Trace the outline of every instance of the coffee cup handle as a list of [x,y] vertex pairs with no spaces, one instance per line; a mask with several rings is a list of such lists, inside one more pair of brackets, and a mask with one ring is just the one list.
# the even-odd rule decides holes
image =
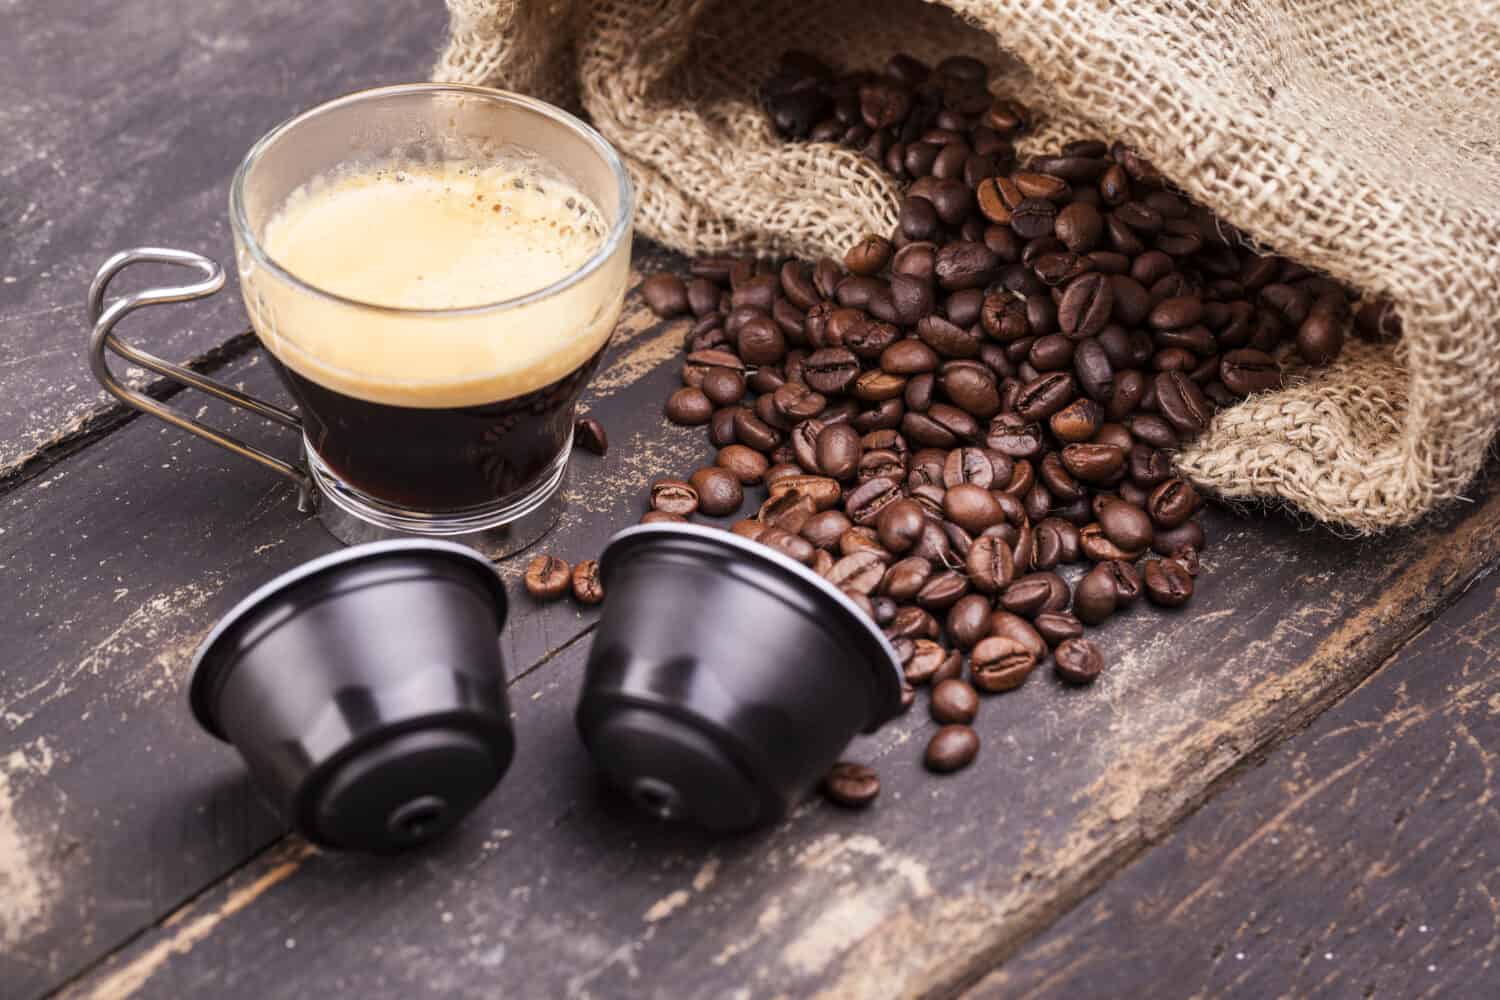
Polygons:
[[[90,368],[99,383],[124,404],[209,441],[233,453],[251,459],[291,480],[297,486],[299,510],[312,511],[317,499],[308,471],[216,429],[121,383],[109,369],[106,349],[131,363],[300,432],[302,424],[298,415],[179,365],[163,360],[126,342],[112,331],[125,316],[143,307],[198,299],[213,295],[223,287],[225,276],[220,264],[200,254],[168,248],[140,247],[114,254],[98,271],[89,289],[88,313],[92,328],[89,345]],[[190,268],[201,274],[201,279],[187,284],[154,287],[117,297],[105,307],[106,289],[115,276],[135,263],[158,263]]]

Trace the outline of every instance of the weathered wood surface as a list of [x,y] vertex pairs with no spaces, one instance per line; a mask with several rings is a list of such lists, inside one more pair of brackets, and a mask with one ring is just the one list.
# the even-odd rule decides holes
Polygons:
[[[337,545],[317,524],[297,514],[289,487],[252,464],[149,419],[138,419],[0,499],[0,572],[8,582],[6,602],[0,603],[0,645],[8,651],[0,676],[0,984],[0,996],[28,996],[55,986],[262,849],[282,832],[250,790],[233,755],[199,732],[186,709],[183,680],[192,652],[219,615],[269,577]],[[633,300],[590,392],[589,405],[614,431],[609,457],[576,456],[568,481],[569,506],[548,547],[571,560],[595,554],[609,532],[636,520],[644,482],[710,451],[698,433],[656,426],[657,415],[639,412],[641,399],[663,399],[676,375],[660,363],[680,348],[681,329],[658,323]],[[505,656],[513,677],[546,660],[588,628],[595,616],[567,602],[542,608],[518,594],[505,635]],[[292,439],[266,424],[186,393],[174,401],[274,451],[290,453]],[[280,390],[258,351],[235,365],[238,384],[276,398]],[[636,260],[651,265],[660,252],[641,247]],[[519,559],[505,566],[512,583],[524,565]]]
[[[880,763],[887,789],[873,812],[853,816],[811,801],[777,829],[721,843],[640,821],[599,792],[573,733],[570,708],[588,643],[570,642],[588,623],[569,609],[544,612],[550,641],[512,640],[519,755],[507,781],[455,837],[430,851],[394,861],[331,856],[289,839],[174,912],[161,897],[112,925],[115,937],[150,928],[71,987],[77,995],[175,995],[208,988],[230,996],[293,996],[329,989],[392,997],[427,988],[467,995],[696,997],[776,994],[884,995],[946,991],[975,978],[1082,897],[1204,799],[1235,765],[1303,724],[1378,665],[1500,551],[1500,499],[1481,491],[1480,500],[1379,546],[1341,543],[1278,518],[1213,517],[1203,592],[1183,614],[1135,613],[1101,633],[1116,663],[1093,690],[1066,690],[1042,673],[1017,693],[987,700],[978,723],[987,747],[972,770],[939,780],[916,763],[930,723],[918,711],[857,746],[853,755]],[[216,613],[268,573],[328,544],[312,527],[291,525],[285,494],[259,523],[233,495],[224,458],[184,444],[172,469],[159,469],[146,444],[126,444],[137,423],[97,456],[108,497],[132,496],[137,510],[91,544],[128,545],[132,569],[152,583],[131,596],[182,609],[166,628],[175,652],[164,659],[157,643],[128,643],[103,677],[49,705],[54,777],[65,793],[22,798],[12,813],[19,843],[74,822],[82,877],[66,859],[44,854],[36,878],[50,882],[53,907],[34,924],[63,955],[48,968],[66,973],[80,909],[106,917],[132,897],[110,877],[146,886],[169,870],[179,899],[194,874],[205,887],[229,867],[234,837],[247,859],[269,834],[241,785],[232,756],[194,731],[180,700],[180,665]],[[616,440],[588,495],[638,491],[654,473],[691,466],[685,451],[697,432],[669,431],[654,407],[672,381],[670,326],[628,352],[648,375],[597,403]],[[589,511],[554,544],[575,558],[632,517],[630,500]],[[110,755],[69,756],[68,749],[124,710]],[[164,678],[157,696],[111,708],[134,678]],[[30,684],[59,670],[57,649],[22,675]],[[51,584],[21,604],[55,610],[59,593]],[[127,613],[117,608],[86,639],[97,644]],[[609,392],[635,364],[619,360],[601,384]],[[100,798],[132,819],[128,830],[114,829]],[[157,551],[179,533],[198,540],[165,557]],[[37,563],[57,549],[31,540]],[[253,548],[281,542],[257,562]]]
[[1500,737],[1500,586],[1493,575],[1482,581],[1362,687],[1183,823],[1181,827],[978,986],[971,997],[1003,997],[1492,997],[1500,993],[1500,817],[1494,801]]
[[[38,473],[79,439],[105,431],[125,414],[91,379],[83,351],[86,336],[85,293],[95,270],[112,252],[142,244],[184,247],[232,264],[232,240],[227,217],[227,182],[245,151],[266,130],[299,110],[359,87],[426,78],[446,20],[443,5],[432,0],[394,0],[378,3],[307,3],[300,0],[131,0],[105,4],[86,0],[16,0],[0,14],[0,342],[0,481]],[[225,292],[203,304],[144,313],[132,327],[142,346],[178,361],[207,354],[246,325],[233,278]],[[166,387],[136,370],[128,380],[162,393]]]

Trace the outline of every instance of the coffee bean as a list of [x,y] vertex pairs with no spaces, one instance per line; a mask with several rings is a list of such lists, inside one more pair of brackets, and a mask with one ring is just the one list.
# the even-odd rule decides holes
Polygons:
[[1101,526],[1096,522],[1085,525],[1080,531],[1080,547],[1084,555],[1089,559],[1096,562],[1103,562],[1113,560],[1129,560],[1138,556],[1139,552],[1122,549],[1109,539]]
[[946,491],[943,500],[943,514],[971,534],[977,534],[1004,519],[1004,515],[998,502],[987,489],[964,482]]
[[1147,560],[1142,573],[1146,595],[1154,603],[1163,607],[1174,608],[1183,605],[1191,598],[1194,587],[1193,578],[1181,564],[1172,560]]
[[848,349],[834,347],[817,350],[807,357],[803,365],[803,374],[808,387],[820,393],[832,395],[842,393],[852,385],[860,373],[859,359]]
[[1039,198],[1025,198],[1011,211],[1009,222],[1016,234],[1024,239],[1030,240],[1053,234],[1057,210],[1052,202]]
[[713,414],[714,406],[708,397],[698,388],[686,387],[675,391],[669,398],[665,407],[665,414],[671,422],[683,425],[695,426],[707,423]]
[[844,265],[851,272],[858,275],[875,275],[883,269],[891,258],[893,251],[890,241],[876,235],[871,235],[866,237],[847,251],[844,258]]
[[970,484],[986,490],[993,484],[994,465],[982,449],[970,447],[952,449],[944,461],[942,473],[942,485],[947,489],[964,484]]
[[1201,525],[1196,519],[1191,519],[1175,528],[1156,530],[1152,548],[1157,553],[1169,556],[1183,548],[1191,547],[1200,551],[1204,548],[1206,538]]
[[911,605],[899,608],[890,625],[885,628],[886,634],[892,638],[936,638],[940,633],[936,621],[931,614],[924,609]]
[[875,523],[881,543],[891,552],[899,554],[909,551],[919,538],[927,520],[924,510],[916,501],[908,499],[898,499],[887,506],[881,511]]
[[744,445],[732,444],[720,449],[716,461],[719,466],[729,471],[744,485],[754,485],[762,482],[769,465],[764,455]]
[[869,805],[879,794],[880,784],[877,772],[868,766],[848,761],[841,761],[835,764],[823,781],[822,790],[827,798],[838,805],[853,808],[862,808]]
[[1083,444],[1070,444],[1064,447],[1061,453],[1061,460],[1067,471],[1078,480],[1093,484],[1103,484],[1116,480],[1125,469],[1126,453],[1120,447],[1108,444],[1087,443]]
[[1049,645],[1055,647],[1066,640],[1080,638],[1084,633],[1084,626],[1081,620],[1073,613],[1062,611],[1040,613],[1033,621],[1035,629]]
[[804,565],[810,565],[814,562],[819,551],[804,539],[788,530],[769,526],[758,536],[757,541]]
[[950,607],[946,622],[947,632],[952,642],[961,649],[967,650],[988,634],[991,610],[989,599],[981,594],[970,593],[960,598]]
[[525,590],[534,598],[543,601],[550,601],[561,597],[569,591],[571,579],[571,568],[567,562],[549,555],[538,555],[529,562],[524,577]]
[[1153,383],[1156,391],[1157,409],[1180,433],[1191,436],[1201,433],[1207,426],[1212,415],[1212,406],[1197,385],[1180,372],[1171,371],[1158,374]]
[[901,498],[901,491],[899,483],[893,479],[885,477],[876,477],[856,486],[845,498],[845,511],[857,525],[868,526],[874,524],[883,509]]
[[1075,684],[1087,684],[1092,682],[1102,673],[1104,662],[1102,655],[1095,644],[1087,640],[1079,638],[1069,638],[1059,645],[1054,654],[1054,666],[1059,677],[1068,682]]
[[596,560],[586,560],[579,563],[573,568],[571,576],[571,588],[575,600],[584,605],[597,605],[604,600],[604,592],[599,573],[599,567]]
[[667,513],[685,516],[692,514],[699,508],[699,498],[697,492],[690,483],[676,479],[661,479],[652,484],[650,491],[650,504],[653,509]]
[[983,287],[995,280],[1001,260],[983,243],[960,240],[942,245],[937,252],[934,264],[934,276],[943,288],[950,291]]
[[947,658],[947,651],[937,643],[929,639],[919,638],[914,640],[912,656],[903,664],[905,681],[915,686],[921,686],[930,683]]
[[669,318],[684,314],[689,311],[688,291],[683,281],[677,275],[661,271],[646,278],[641,287],[643,299],[654,314],[661,318]]
[[1115,612],[1117,605],[1117,594],[1114,582],[1107,568],[1100,564],[1091,570],[1079,581],[1073,597],[1073,611],[1080,621],[1087,625],[1099,625]]
[[1113,287],[1108,277],[1098,273],[1086,273],[1072,280],[1064,290],[1062,299],[1058,306],[1058,322],[1064,333],[1078,340],[1095,335],[1107,325],[1111,318],[1113,307]]
[[1122,560],[1109,560],[1099,564],[1108,574],[1115,588],[1117,608],[1124,609],[1134,604],[1143,592],[1143,583],[1141,576],[1132,563]]
[[1049,424],[1055,436],[1064,443],[1079,443],[1088,442],[1096,434],[1103,422],[1103,408],[1091,398],[1079,398],[1055,413],[1049,419]]
[[1164,528],[1176,528],[1188,520],[1202,505],[1202,499],[1190,484],[1180,479],[1169,479],[1154,488],[1148,500],[1148,511],[1153,521]]
[[1096,207],[1080,202],[1073,202],[1061,209],[1055,221],[1055,233],[1070,250],[1076,253],[1086,253],[1098,246],[1102,238],[1104,225],[1103,218]]
[[811,514],[799,530],[800,534],[816,547],[822,549],[833,549],[838,543],[840,537],[852,526],[852,521],[841,511],[835,509]]
[[963,574],[950,570],[936,574],[927,581],[918,592],[915,599],[918,605],[930,611],[945,611],[954,605],[968,590],[968,583]]
[[980,641],[970,653],[970,667],[972,683],[978,690],[989,693],[997,693],[1014,689],[1022,684],[1037,666],[1037,655],[1016,639],[992,635]]
[[939,723],[969,725],[976,718],[979,707],[979,698],[973,687],[961,679],[951,678],[937,683],[933,688],[929,704],[931,715]]
[[823,474],[837,480],[846,480],[854,478],[862,452],[859,433],[849,424],[836,424],[822,430],[817,438],[816,451],[816,466]]
[[933,565],[931,561],[921,556],[911,556],[894,563],[885,571],[879,585],[880,593],[897,601],[909,601],[915,598],[933,574]]
[[838,483],[830,477],[808,474],[782,475],[767,486],[772,498],[790,491],[795,491],[809,497],[820,511],[832,509],[839,503],[842,491]]
[[729,515],[740,507],[744,499],[743,489],[737,474],[717,466],[699,468],[690,476],[689,483],[697,494],[697,507],[700,512],[713,517]]
[[1106,537],[1123,551],[1142,553],[1150,545],[1154,533],[1152,519],[1145,510],[1132,504],[1105,496],[1097,499],[1096,510],[1099,523]]
[[885,349],[880,356],[879,363],[881,370],[891,374],[908,376],[933,371],[937,368],[939,361],[937,354],[920,339],[908,338],[896,343]]
[[586,451],[599,456],[605,455],[608,448],[608,439],[604,426],[596,418],[585,417],[576,420],[574,430],[574,438],[578,445]]
[[938,729],[929,742],[924,755],[925,766],[935,773],[951,773],[968,766],[977,756],[980,744],[978,736],[970,726],[959,724],[948,724]]
[[1244,348],[1225,353],[1219,360],[1219,377],[1226,387],[1236,395],[1240,396],[1277,389],[1282,385],[1281,372],[1274,358],[1260,351]]
[[965,561],[965,568],[972,586],[977,590],[987,594],[995,594],[1005,589],[1014,578],[1015,568],[1012,548],[1002,539],[994,536],[980,535],[971,546]]
[[1054,572],[1035,572],[1013,581],[1001,594],[1000,603],[1005,610],[1030,619],[1044,610],[1060,610],[1067,606],[1068,592],[1066,585]]

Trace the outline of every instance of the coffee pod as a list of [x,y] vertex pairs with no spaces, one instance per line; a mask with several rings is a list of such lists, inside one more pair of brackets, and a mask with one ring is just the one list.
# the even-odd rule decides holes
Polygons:
[[871,732],[901,710],[901,669],[896,653],[880,630],[839,590],[794,560],[728,532],[693,525],[654,524],[630,528],[612,537],[599,560],[606,598],[590,653],[576,719],[583,742],[605,775],[647,813],[663,818],[681,818],[715,831],[741,830],[775,821],[828,771],[857,731]]
[[498,636],[508,609],[503,586],[492,566],[473,550],[448,542],[399,540],[353,547],[306,563],[260,588],[230,611],[196,653],[189,688],[191,707],[202,728],[235,746],[268,799],[288,823],[315,844],[341,849],[388,853],[429,841],[451,828],[495,786],[509,765],[514,750]]

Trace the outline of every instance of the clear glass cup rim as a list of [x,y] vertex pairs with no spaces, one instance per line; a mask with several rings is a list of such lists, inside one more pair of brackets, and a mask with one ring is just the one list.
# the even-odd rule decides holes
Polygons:
[[[272,128],[251,147],[235,172],[230,193],[231,223],[254,262],[304,293],[335,303],[392,315],[444,317],[487,314],[520,307],[552,297],[588,277],[610,258],[631,229],[635,207],[633,184],[616,150],[596,130],[569,112],[543,101],[501,89],[462,84],[418,83],[385,86],[357,91],[326,102],[296,114]],[[369,302],[340,295],[314,285],[274,261],[256,238],[248,219],[244,191],[249,175],[263,154],[292,130],[339,108],[396,96],[427,93],[454,93],[525,108],[557,123],[585,140],[608,166],[615,181],[620,210],[602,244],[579,269],[550,284],[526,294],[490,303],[450,308],[409,308]]]

